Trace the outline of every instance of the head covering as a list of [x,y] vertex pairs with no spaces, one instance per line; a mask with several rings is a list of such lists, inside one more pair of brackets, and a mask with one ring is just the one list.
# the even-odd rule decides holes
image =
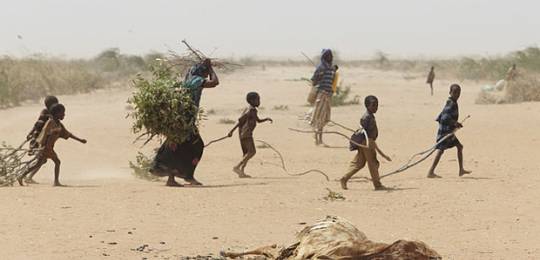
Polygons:
[[329,67],[331,66],[331,62],[330,64],[325,58],[329,55],[332,55],[332,53],[331,49],[323,49],[321,53],[320,62],[320,63],[319,67],[323,66],[324,67]]
[[207,66],[202,63],[200,63],[193,66],[190,72],[191,75],[194,75],[203,77],[205,73],[207,73],[209,69]]

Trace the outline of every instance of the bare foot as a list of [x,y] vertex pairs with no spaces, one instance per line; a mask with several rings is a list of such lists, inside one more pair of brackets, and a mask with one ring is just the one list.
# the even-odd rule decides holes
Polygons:
[[64,185],[58,182],[56,182],[52,185],[55,187],[66,187],[66,185]]
[[240,168],[238,167],[234,167],[233,169],[233,173],[234,171],[240,178],[243,174],[244,176],[244,174]]
[[40,184],[32,179],[25,179],[24,182],[28,184]]
[[427,176],[427,178],[443,178],[441,176],[437,175],[434,173],[429,173]]
[[348,189],[347,184],[347,180],[346,180],[343,178],[341,178],[340,181],[341,186],[343,190],[347,190]]
[[189,183],[191,185],[197,186],[201,186],[204,185],[195,179],[193,178],[191,179],[185,179],[185,181]]
[[238,177],[243,178],[251,178],[251,176],[244,173],[238,175],[240,176]]
[[391,190],[383,185],[379,185],[381,186],[376,186],[374,190],[377,191],[378,191]]
[[459,176],[468,175],[466,174],[471,174],[471,171],[470,171],[463,169],[461,170],[460,171]]
[[180,184],[174,180],[169,180],[166,182],[166,186],[171,187],[184,187],[182,186],[184,185]]

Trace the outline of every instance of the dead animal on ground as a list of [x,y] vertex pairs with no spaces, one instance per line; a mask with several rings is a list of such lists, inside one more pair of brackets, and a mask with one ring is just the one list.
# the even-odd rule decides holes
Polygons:
[[424,243],[420,241],[415,241],[399,240],[391,244],[373,242],[368,240],[366,236],[349,222],[339,217],[331,216],[327,216],[326,218],[304,228],[297,236],[296,242],[287,247],[282,247],[274,245],[263,247],[253,250],[239,253],[237,252],[220,252],[223,257],[235,258],[252,255],[253,256],[261,256],[267,259],[274,259],[278,260],[291,259],[338,259],[389,260],[430,260],[443,259],[439,254]]

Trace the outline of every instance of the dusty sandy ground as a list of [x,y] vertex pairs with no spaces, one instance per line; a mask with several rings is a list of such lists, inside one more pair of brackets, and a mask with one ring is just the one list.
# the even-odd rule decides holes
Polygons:
[[[9,187],[0,189],[2,204],[0,215],[0,248],[2,259],[91,259],[100,258],[121,259],[174,259],[180,256],[216,254],[223,249],[241,249],[274,243],[288,243],[303,226],[302,222],[312,222],[328,214],[338,215],[350,220],[372,240],[392,242],[398,239],[417,239],[426,242],[447,259],[538,259],[540,255],[540,193],[539,189],[540,102],[511,105],[475,105],[474,100],[481,83],[462,82],[461,114],[473,116],[458,135],[465,146],[465,164],[473,173],[470,177],[458,178],[455,150],[447,151],[437,172],[445,178],[435,180],[425,178],[431,159],[406,172],[383,180],[393,191],[374,192],[371,184],[359,179],[350,184],[350,190],[344,191],[345,201],[329,202],[322,199],[327,193],[326,188],[341,192],[337,181],[327,182],[319,174],[295,178],[286,176],[279,168],[267,163],[280,163],[270,149],[261,149],[247,169],[253,179],[238,179],[231,169],[241,156],[237,136],[208,148],[195,176],[207,186],[200,188],[166,188],[163,183],[138,180],[131,176],[128,164],[140,149],[148,154],[158,143],[153,143],[142,149],[133,141],[125,102],[131,91],[127,89],[106,90],[84,95],[59,97],[68,109],[64,123],[68,129],[89,141],[87,145],[61,140],[56,147],[62,161],[61,180],[70,187],[51,188],[53,173],[51,162],[35,178],[42,184],[25,187]],[[231,126],[218,123],[220,119],[235,119],[245,105],[244,96],[248,91],[257,90],[262,96],[261,116],[271,116],[276,123],[258,125],[255,137],[269,142],[282,152],[290,170],[295,171],[317,168],[327,172],[333,180],[341,177],[354,154],[343,148],[348,143],[339,136],[328,136],[325,141],[336,148],[315,147],[311,136],[290,132],[287,127],[306,127],[297,117],[305,112],[306,83],[292,80],[311,76],[311,67],[299,68],[282,68],[254,69],[220,77],[222,84],[216,89],[204,91],[202,106],[214,110],[202,128],[202,136],[207,141],[225,135]],[[371,71],[343,67],[342,77],[355,95],[375,94],[381,99],[377,116],[380,132],[379,146],[393,157],[393,162],[380,164],[383,173],[397,168],[412,154],[433,145],[437,126],[434,120],[445,102],[450,81],[436,81],[435,97],[431,97],[422,75],[407,81],[402,73]],[[0,111],[0,139],[14,145],[21,141],[42,107],[36,104]],[[364,110],[361,105],[334,108],[332,117],[336,121],[355,128]],[[289,111],[276,111],[273,106],[288,105]],[[357,176],[369,176],[366,169]],[[136,250],[146,244],[145,250]]]

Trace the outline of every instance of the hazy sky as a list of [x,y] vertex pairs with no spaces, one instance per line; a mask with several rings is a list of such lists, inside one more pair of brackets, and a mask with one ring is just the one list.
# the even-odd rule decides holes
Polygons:
[[165,51],[169,48],[180,48],[180,40],[186,39],[204,51],[210,52],[216,47],[215,57],[254,55],[260,57],[299,57],[300,51],[315,55],[323,48],[333,48],[339,50],[343,58],[371,57],[375,51],[380,50],[395,56],[407,57],[418,56],[447,56],[461,54],[499,54],[540,43],[540,1],[530,0],[380,0],[376,1],[346,0],[204,0],[182,1],[157,0],[151,1],[125,0],[0,0],[0,55],[13,55],[22,56],[34,53],[43,53],[56,56],[81,57],[92,56],[106,48],[117,47],[126,53],[141,54],[152,50]]

